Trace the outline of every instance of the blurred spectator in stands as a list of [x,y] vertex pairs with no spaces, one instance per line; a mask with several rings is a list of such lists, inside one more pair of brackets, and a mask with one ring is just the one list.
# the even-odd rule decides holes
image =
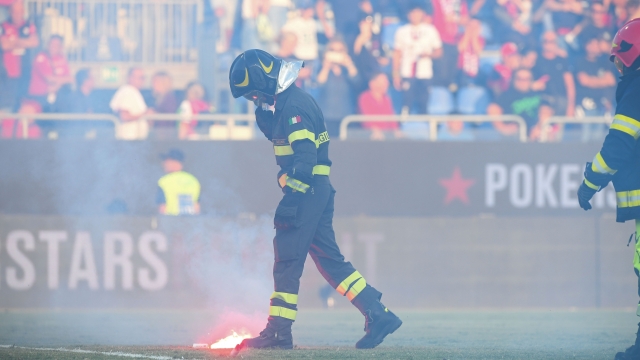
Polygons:
[[119,139],[130,140],[145,139],[148,134],[148,124],[144,116],[152,112],[148,108],[140,91],[143,87],[145,82],[145,75],[141,68],[134,67],[129,70],[128,78],[128,82],[117,90],[110,102],[110,107],[112,111],[119,115],[121,122],[117,136]]
[[481,22],[476,19],[472,19],[467,24],[463,35],[458,44],[458,49],[459,55],[457,65],[461,72],[461,79],[458,83],[462,86],[475,83],[475,80],[478,75],[480,64],[480,56],[484,48],[485,42],[481,34]]
[[31,79],[28,91],[29,98],[37,101],[45,112],[52,111],[52,106],[56,101],[59,91],[68,94],[71,92],[71,85],[73,81],[68,62],[65,56],[62,37],[53,34],[48,41],[47,48],[36,56],[33,66],[32,65]]
[[582,20],[584,12],[584,7],[582,2],[578,0],[545,0],[545,8],[551,13],[553,24],[558,35],[563,37],[571,32]]
[[364,15],[359,24],[360,31],[356,39],[353,47],[354,61],[361,75],[363,82],[367,82],[380,72],[382,68],[390,65],[390,57],[388,57],[382,45],[380,30],[380,26],[374,22],[373,16],[368,15]]
[[282,32],[286,32],[294,34],[297,40],[294,55],[298,60],[310,61],[317,60],[319,55],[319,50],[317,32],[317,23],[314,17],[315,13],[313,1],[306,0],[299,3],[300,16],[292,18],[284,25]]
[[592,39],[596,38],[600,40],[600,47],[603,52],[609,52],[615,31],[610,22],[609,15],[603,3],[599,1],[593,1],[590,6],[589,17],[585,18],[582,22],[575,27],[569,35],[569,37],[577,37],[579,41],[580,46],[584,49],[585,44]]
[[363,16],[372,16],[374,12],[374,6],[370,0],[352,0],[348,1],[340,0],[318,0],[319,10],[324,8],[323,3],[330,3],[335,22],[335,32],[341,35],[344,41],[350,49],[352,47],[359,32],[359,22]]
[[280,33],[283,27],[287,20],[288,13],[290,9],[293,5],[291,0],[269,0],[268,17],[271,27],[273,28],[274,34],[277,37]]
[[[154,113],[163,114],[175,114],[178,109],[178,102],[174,90],[171,76],[167,72],[161,71],[154,74],[151,79],[152,101],[152,105],[150,106]],[[153,122],[154,138],[160,140],[175,139],[178,125],[173,121],[157,121],[157,120]]]
[[433,62],[435,70],[434,82],[440,86],[448,87],[450,91],[457,91],[456,82],[458,79],[458,68],[459,50],[458,48],[459,42],[469,18],[468,9],[466,0],[433,0],[433,24],[438,31],[442,42],[443,56]]
[[640,18],[640,0],[628,0],[626,8],[628,16],[628,21],[638,18]]
[[95,96],[92,96],[95,83],[92,75],[90,69],[86,68],[78,70],[75,76],[75,83],[76,89],[71,94],[58,97],[55,106],[55,111],[63,113],[93,113],[97,112],[96,105],[96,100]]
[[171,149],[165,154],[160,154],[163,161],[163,167],[166,174],[159,179],[157,196],[158,212],[163,215],[179,216],[182,215],[195,215],[200,213],[200,207],[199,200],[201,188],[200,184],[196,177],[187,172],[183,171],[184,153],[178,149]]
[[611,112],[612,108],[612,100],[615,94],[616,78],[612,64],[601,51],[600,46],[600,39],[596,38],[591,38],[585,45],[586,58],[576,62],[575,67],[577,82],[577,107],[576,111],[578,116],[601,116]]
[[536,80],[534,84],[534,89],[541,90],[552,99],[552,107],[556,116],[574,116],[575,104],[575,83],[570,63],[564,56],[567,54],[558,46],[558,39],[556,35],[553,31],[546,31],[542,37],[542,49],[532,70]]
[[[379,71],[378,73],[372,76],[368,83],[368,90],[364,92],[359,96],[358,103],[358,112],[363,115],[394,115],[392,100],[388,94],[390,84],[387,75]],[[389,131],[393,132],[395,138],[399,138],[403,136],[399,130],[399,126],[397,122],[393,121],[385,122],[363,122],[363,127],[371,131],[371,140],[385,140],[385,131]]]
[[640,0],[614,0],[615,10],[614,9],[615,17],[615,22],[616,28],[619,28],[627,22],[631,20],[636,18],[640,18]]
[[473,141],[475,137],[473,132],[468,124],[462,121],[448,121],[440,124],[439,129],[437,136],[438,141]]
[[211,105],[206,100],[206,92],[201,83],[193,82],[187,85],[185,92],[185,97],[178,110],[181,117],[181,121],[179,124],[179,139],[184,140],[195,134],[195,128],[197,124],[197,121],[191,117],[194,115],[211,112]]
[[393,64],[393,84],[396,89],[403,92],[403,112],[416,112],[422,114],[426,112],[429,90],[433,76],[433,59],[442,56],[442,43],[437,30],[433,25],[424,22],[425,16],[424,10],[418,6],[413,6],[408,15],[409,23],[399,28],[395,33]]
[[[216,18],[219,30],[219,37],[216,45],[216,49],[219,54],[229,51],[233,35],[236,10],[238,6],[238,0],[211,0],[211,4]],[[240,24],[235,24],[236,26],[240,27]]]
[[516,44],[518,48],[523,49],[534,47],[536,42],[532,35],[533,17],[533,2],[530,0],[496,0],[497,5],[494,9],[495,24],[493,32],[500,42],[512,42]]
[[[295,51],[297,44],[297,36],[293,33],[288,31],[284,31],[280,34],[279,43],[279,49],[275,56],[288,61],[294,61],[299,60],[295,55]],[[315,61],[308,61],[300,71],[296,80],[296,85],[304,89],[308,86],[311,81],[313,70],[315,65]]]
[[496,64],[488,78],[487,84],[495,96],[497,96],[506,91],[511,85],[513,72],[521,67],[521,57],[518,51],[518,49],[515,43],[509,42],[502,45],[500,53],[501,53],[501,62]]
[[25,116],[24,118],[18,119],[6,119],[2,120],[2,125],[0,137],[5,139],[9,139],[13,138],[18,139],[37,139],[42,137],[42,132],[34,119],[29,118],[29,115],[38,114],[42,112],[40,104],[33,100],[27,99],[22,101],[17,113]]
[[319,105],[323,109],[327,130],[331,136],[337,136],[339,132],[339,125],[344,116],[355,114],[354,88],[358,83],[358,71],[348,53],[346,45],[342,40],[335,38],[328,45],[323,60],[322,67],[317,77],[317,81],[320,85],[320,90],[318,98]]
[[[550,117],[554,113],[548,104],[548,100],[541,92],[533,90],[533,75],[531,71],[527,69],[519,69],[514,72],[512,84],[511,88],[498,96],[493,103],[491,103],[487,109],[488,115],[499,115],[508,114],[519,115],[525,120],[531,140],[539,138],[540,124]],[[518,125],[514,123],[495,121],[494,126],[499,133],[506,136],[516,135],[518,131]]]
[[269,0],[243,0],[241,4],[242,30],[242,46],[243,50],[254,49],[261,49],[270,52],[275,51],[275,40],[277,36],[270,22],[267,14],[269,10]]
[[30,63],[31,58],[28,56],[28,51],[39,46],[39,38],[35,26],[31,21],[27,21],[24,16],[24,5],[23,0],[15,0],[10,7],[10,19],[0,24],[0,46],[2,50],[3,60],[4,66],[7,73],[7,77],[5,84],[11,91],[7,93],[12,97],[6,101],[15,106],[17,101],[26,95],[29,84],[28,80],[30,73]]

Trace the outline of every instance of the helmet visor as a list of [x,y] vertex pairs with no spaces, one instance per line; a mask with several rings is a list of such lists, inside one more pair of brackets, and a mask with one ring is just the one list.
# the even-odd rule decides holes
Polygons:
[[620,74],[624,75],[624,72],[625,66],[621,60],[616,56],[615,55],[613,61]]

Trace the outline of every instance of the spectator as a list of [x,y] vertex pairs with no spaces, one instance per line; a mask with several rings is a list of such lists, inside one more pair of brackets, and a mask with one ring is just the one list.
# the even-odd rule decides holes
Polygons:
[[600,41],[598,38],[592,38],[585,44],[586,58],[580,61],[576,62],[577,86],[577,112],[582,116],[602,116],[612,111],[612,99],[615,94],[616,78],[613,71],[613,67],[606,57],[601,56]]
[[2,51],[4,67],[7,74],[7,78],[5,82],[5,86],[12,90],[7,93],[11,98],[6,100],[12,107],[26,94],[28,86],[29,65],[28,62],[31,59],[27,55],[28,50],[39,46],[39,40],[35,25],[24,18],[24,5],[23,0],[17,0],[10,5],[10,19],[0,25],[0,46]]
[[582,20],[584,9],[583,4],[578,0],[546,0],[544,5],[547,10],[551,12],[552,20],[557,34],[563,37],[570,33]]
[[461,71],[461,75],[462,79],[461,84],[466,84],[473,83],[478,74],[480,65],[480,55],[484,48],[485,42],[481,34],[481,24],[479,20],[473,19],[466,25],[464,33],[458,44],[458,50],[459,54],[457,66]]
[[317,32],[317,24],[314,17],[315,13],[313,2],[309,1],[304,1],[299,5],[300,15],[289,20],[283,27],[282,32],[286,32],[294,34],[297,40],[296,46],[294,51],[294,55],[298,60],[310,61],[317,60],[319,55],[318,52],[319,50]]
[[333,39],[327,46],[327,50],[324,56],[322,67],[317,77],[317,81],[320,85],[319,104],[323,111],[328,132],[332,136],[338,136],[340,122],[344,117],[355,113],[355,109],[353,95],[354,93],[353,88],[358,84],[358,71],[347,51],[345,43],[338,39]]
[[494,97],[496,97],[507,90],[511,85],[513,72],[521,67],[521,58],[516,44],[511,42],[503,44],[500,50],[501,57],[501,61],[495,65],[487,80],[488,87],[492,90]]
[[58,98],[55,108],[58,112],[67,113],[93,113],[97,112],[96,99],[93,92],[95,84],[91,71],[87,68],[83,68],[77,72],[75,78],[76,90],[72,92],[69,96],[62,98]]
[[496,0],[497,5],[494,9],[495,25],[493,32],[503,42],[512,42],[516,44],[519,49],[527,49],[535,46],[536,41],[532,38],[533,14],[533,2],[530,0]]
[[52,35],[48,42],[47,49],[38,54],[32,67],[31,79],[28,91],[29,97],[39,103],[45,112],[50,111],[52,106],[55,102],[61,88],[66,87],[66,94],[71,92],[70,86],[73,82],[68,63],[64,53],[63,38],[57,35]]
[[181,115],[182,120],[179,124],[179,139],[184,140],[195,134],[195,128],[197,124],[197,120],[193,119],[192,116],[203,113],[207,113],[211,111],[211,105],[206,100],[206,93],[202,84],[195,82],[191,82],[187,87],[185,91],[185,99],[181,104],[177,112]]
[[292,6],[291,0],[270,0],[268,11],[268,18],[271,25],[275,34],[280,34],[282,28],[287,21],[287,17],[289,10]]
[[[526,69],[518,69],[514,74],[511,88],[507,91],[498,96],[496,100],[488,106],[487,111],[489,115],[495,115],[512,114],[521,116],[525,121],[530,135],[530,139],[534,140],[538,138],[540,133],[540,124],[542,123],[552,115],[552,109],[548,106],[547,99],[538,91],[533,90],[533,76],[530,70]],[[497,131],[503,135],[508,136],[517,134],[518,128],[517,124],[497,121],[493,123]]]
[[[368,15],[373,15],[367,12],[373,12],[373,7],[370,0],[352,0],[348,1],[342,0],[318,0],[319,9],[324,9],[324,3],[330,3],[335,20],[335,31],[340,34],[350,49],[352,47],[359,31],[358,26],[358,21],[362,18],[363,14]],[[333,36],[327,36],[330,38]]]
[[[151,87],[153,100],[153,104],[151,107],[154,113],[165,114],[175,114],[178,108],[178,103],[173,89],[172,78],[168,73],[163,71],[153,74],[151,81]],[[164,140],[173,138],[176,139],[176,123],[172,121],[154,121],[153,127],[156,139]]]
[[442,43],[436,28],[432,25],[424,23],[425,13],[421,7],[415,6],[408,13],[409,24],[400,27],[395,34],[393,64],[393,82],[395,89],[403,91],[403,111],[411,112],[415,106],[418,113],[426,113],[429,89],[433,75],[433,66],[432,59],[442,56]]
[[[393,105],[390,96],[388,95],[389,81],[386,74],[379,72],[371,78],[368,83],[368,90],[359,95],[358,104],[359,113],[363,115],[394,115]],[[393,121],[388,122],[364,122],[363,127],[371,131],[371,140],[385,140],[385,131],[393,131],[395,138],[399,138],[403,136],[399,130],[398,122]]]
[[243,0],[241,4],[242,30],[242,48],[246,50],[256,48],[271,52],[275,50],[272,43],[275,39],[275,34],[270,24],[267,16],[269,5],[269,0]]
[[542,50],[532,70],[536,79],[534,86],[535,90],[541,90],[552,99],[552,106],[555,114],[559,116],[574,116],[575,104],[575,83],[569,61],[561,56],[565,54],[563,50],[559,48],[556,34],[551,31],[546,31],[542,37]]
[[442,123],[439,127],[439,131],[437,137],[438,141],[473,141],[475,137],[473,132],[468,125],[462,121],[449,121]]
[[19,114],[25,115],[25,118],[21,119],[8,119],[2,120],[2,125],[0,137],[6,139],[16,138],[17,139],[37,139],[42,137],[42,131],[36,123],[34,119],[29,119],[28,115],[38,114],[42,112],[40,104],[36,101],[27,99],[21,102],[21,106],[18,110]]
[[382,45],[379,28],[374,32],[375,23],[373,17],[366,15],[360,20],[359,25],[360,31],[355,40],[353,49],[354,57],[354,61],[360,73],[363,80],[367,81],[380,72],[382,68],[390,64],[390,60]]
[[433,0],[433,24],[438,31],[442,42],[443,53],[442,57],[434,61],[437,77],[433,80],[439,85],[448,87],[455,92],[455,83],[458,78],[458,72],[457,61],[459,57],[459,50],[458,45],[464,29],[469,20],[468,8],[466,0]]
[[140,90],[144,85],[145,78],[143,69],[135,67],[130,69],[128,76],[128,83],[120,87],[111,99],[110,106],[111,110],[119,115],[121,122],[117,135],[118,138],[125,140],[130,140],[145,139],[148,134],[148,124],[144,116],[153,112],[148,109]]
[[611,43],[615,34],[613,27],[610,24],[608,12],[604,5],[600,2],[594,1],[590,7],[590,16],[575,27],[569,36],[570,37],[577,37],[582,48],[584,48],[585,44],[591,39],[600,39],[600,45],[601,51],[606,52],[610,50]]
[[183,170],[184,154],[178,149],[171,149],[165,154],[160,154],[163,161],[163,167],[166,174],[158,180],[158,186],[157,200],[159,214],[176,216],[183,215],[194,215],[200,213],[200,208],[199,199],[201,186],[197,178]]

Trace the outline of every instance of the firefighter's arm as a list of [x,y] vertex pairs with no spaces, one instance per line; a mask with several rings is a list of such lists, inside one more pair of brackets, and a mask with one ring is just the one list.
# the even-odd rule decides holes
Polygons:
[[317,162],[317,156],[316,139],[314,125],[310,118],[304,113],[300,112],[296,113],[291,112],[282,120],[286,122],[285,127],[289,143],[293,151],[293,169],[287,174],[286,181],[286,186],[294,190],[304,193],[308,190],[313,179],[313,169]]

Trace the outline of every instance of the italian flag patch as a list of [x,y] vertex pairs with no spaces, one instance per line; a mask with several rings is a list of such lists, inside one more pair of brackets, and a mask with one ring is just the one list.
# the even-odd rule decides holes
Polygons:
[[294,125],[301,122],[301,117],[298,115],[289,119],[289,125]]

